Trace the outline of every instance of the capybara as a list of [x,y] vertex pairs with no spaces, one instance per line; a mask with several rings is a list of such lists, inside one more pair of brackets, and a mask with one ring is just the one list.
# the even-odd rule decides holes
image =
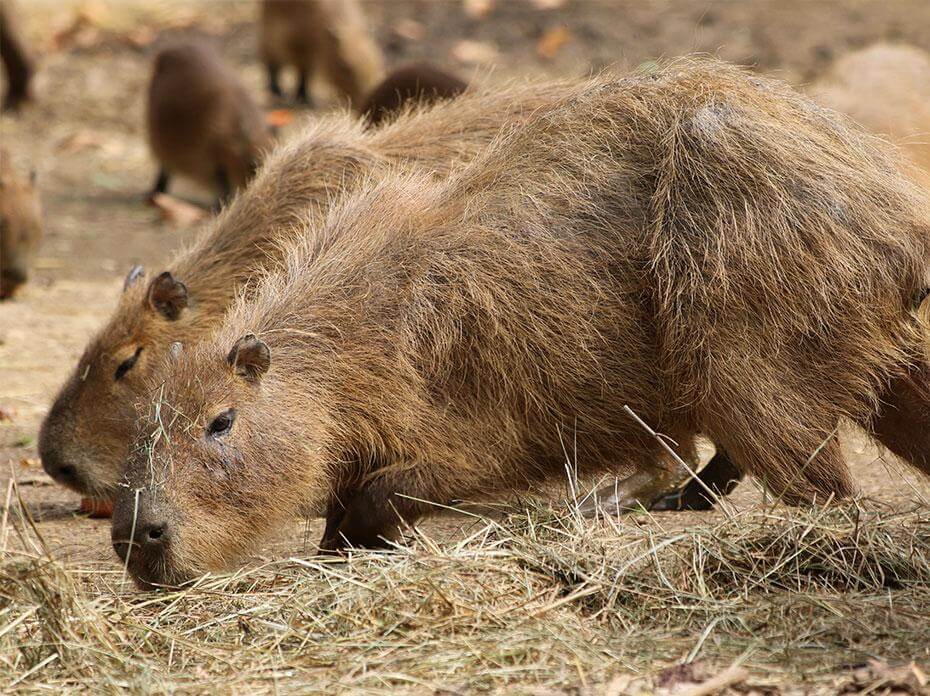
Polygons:
[[5,4],[0,7],[0,57],[5,67],[7,83],[7,91],[3,101],[3,110],[15,110],[31,97],[30,86],[34,72],[33,63],[20,36],[12,8]]
[[180,43],[163,48],[156,56],[148,96],[147,123],[149,144],[153,155],[159,165],[159,173],[152,194],[166,192],[171,175],[185,175],[205,187],[218,191],[222,200],[247,183],[259,164],[264,151],[271,146],[271,134],[262,114],[234,73],[209,46],[201,43]]
[[913,311],[930,284],[930,225],[924,193],[898,172],[896,156],[884,143],[783,85],[715,61],[681,61],[643,77],[593,79],[564,100],[505,133],[480,156],[442,181],[403,171],[372,181],[331,208],[320,231],[294,246],[284,270],[268,275],[251,296],[238,300],[210,339],[176,352],[156,379],[114,506],[113,546],[140,584],[180,582],[203,571],[227,566],[301,509],[329,506],[322,549],[385,544],[431,507],[563,476],[567,456],[585,477],[629,466],[629,476],[617,485],[626,504],[646,503],[679,473],[656,439],[625,413],[623,405],[678,444],[685,459],[693,461],[693,438],[703,432],[775,492],[795,501],[848,495],[853,485],[836,448],[821,447],[841,418],[871,418],[888,380],[904,376],[925,339]]
[[467,84],[457,77],[427,63],[416,63],[399,68],[391,73],[371,91],[359,111],[369,126],[378,126],[386,119],[396,116],[408,103],[431,102],[455,97],[465,91]]
[[112,317],[89,344],[74,371],[62,387],[41,428],[38,448],[44,467],[55,480],[89,496],[113,496],[132,439],[135,416],[133,401],[147,396],[143,386],[173,342],[193,343],[212,331],[235,296],[247,283],[255,282],[264,269],[282,262],[285,241],[303,233],[304,224],[319,220],[332,199],[369,173],[373,174],[393,162],[445,176],[456,162],[465,162],[486,146],[505,123],[522,117],[572,91],[576,82],[537,84],[530,83],[464,94],[455,103],[445,102],[414,111],[376,131],[366,132],[358,121],[343,115],[322,120],[302,136],[275,149],[252,182],[200,236],[192,247],[179,253],[164,271],[144,277],[137,267],[126,277],[125,290]]
[[297,73],[295,100],[311,105],[310,83],[317,72],[352,106],[357,108],[365,96],[383,75],[383,60],[381,52],[371,36],[363,13],[356,0],[265,0],[262,5],[260,27],[261,53],[267,69],[269,89],[277,97],[284,96],[280,84],[281,68],[293,67]]
[[[807,91],[819,103],[847,114],[855,121],[878,134],[888,137],[900,147],[917,166],[913,173],[918,182],[930,189],[930,54],[909,45],[879,43],[848,54],[837,60],[825,75]],[[743,475],[723,453],[718,453],[699,474],[700,481],[691,480],[681,489],[671,493],[653,505],[653,510],[710,509],[714,501],[706,492],[708,486],[717,496],[728,495]],[[920,384],[908,380],[900,383],[900,393],[907,393],[913,389],[920,389]],[[915,447],[925,447],[926,438],[915,433],[907,439]],[[889,445],[890,450],[897,453],[908,450],[909,445],[898,443]],[[895,407],[888,405],[889,413],[895,413]]]
[[0,300],[10,298],[19,286],[26,282],[38,248],[43,236],[42,211],[33,173],[26,179],[19,176],[14,170],[8,153],[0,148]]

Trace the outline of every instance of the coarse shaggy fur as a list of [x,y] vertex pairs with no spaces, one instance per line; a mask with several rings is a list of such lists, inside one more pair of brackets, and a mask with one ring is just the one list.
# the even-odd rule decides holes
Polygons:
[[410,105],[399,119],[376,131],[365,132],[363,125],[342,115],[321,120],[298,137],[274,150],[249,187],[238,195],[189,248],[179,253],[163,273],[141,279],[136,271],[128,275],[126,288],[112,317],[91,341],[54,402],[40,432],[39,451],[45,468],[59,481],[87,495],[112,496],[132,438],[135,416],[132,401],[149,397],[144,385],[173,342],[193,343],[213,330],[240,288],[283,260],[285,242],[315,229],[333,197],[356,184],[366,174],[381,171],[393,162],[404,168],[417,167],[430,176],[445,177],[454,166],[475,156],[509,120],[521,118],[573,91],[578,81],[539,84],[523,83],[470,92],[454,101],[421,108]]
[[0,300],[10,298],[18,288],[28,280],[29,273],[44,234],[41,205],[33,177],[22,178],[14,169],[8,152],[0,148]]
[[299,101],[312,102],[308,87],[314,75],[320,73],[337,92],[340,98],[348,100],[350,106],[358,108],[368,93],[383,76],[383,57],[369,30],[364,14],[357,0],[265,0],[262,4],[260,23],[261,52],[268,71],[270,89],[277,97],[282,95],[279,79],[280,68],[293,67],[297,70],[297,88],[296,97]]
[[[674,470],[658,443],[622,411],[623,404],[677,443],[684,458],[693,460],[693,437],[703,431],[773,491],[795,501],[844,496],[852,490],[847,468],[835,447],[823,447],[842,418],[868,422],[889,379],[903,375],[926,344],[913,310],[927,289],[930,237],[924,194],[899,172],[895,155],[882,142],[784,85],[714,61],[682,61],[643,77],[598,77],[500,138],[473,163],[443,182],[405,171],[370,181],[330,211],[322,229],[292,249],[285,268],[235,304],[214,337],[175,356],[160,379],[115,504],[113,539],[125,559],[131,529],[137,529],[127,566],[141,583],[182,581],[201,571],[228,565],[305,506],[329,505],[323,548],[379,544],[398,535],[398,517],[409,523],[439,504],[561,476],[568,458],[583,476],[627,465],[638,492],[654,493]],[[137,531],[154,528],[158,539],[140,538]]]
[[[208,188],[218,190],[221,196],[227,196],[235,189],[245,186],[256,170],[264,153],[272,144],[271,133],[262,113],[236,75],[209,46],[203,43],[183,43],[163,48],[156,56],[148,94],[147,127],[149,145],[164,177],[175,174],[186,176]],[[155,189],[162,193],[168,181],[159,181]]]

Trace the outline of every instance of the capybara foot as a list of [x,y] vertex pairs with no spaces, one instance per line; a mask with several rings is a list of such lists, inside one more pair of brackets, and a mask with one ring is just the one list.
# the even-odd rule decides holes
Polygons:
[[725,497],[731,493],[743,478],[743,473],[722,451],[718,451],[703,469],[683,486],[659,498],[651,507],[650,511],[695,511],[712,509],[719,498]]
[[600,488],[579,504],[577,508],[581,515],[587,518],[592,518],[602,515],[618,516],[625,513],[640,510],[648,510],[656,498],[667,489],[667,477],[661,472],[638,471],[625,479]]

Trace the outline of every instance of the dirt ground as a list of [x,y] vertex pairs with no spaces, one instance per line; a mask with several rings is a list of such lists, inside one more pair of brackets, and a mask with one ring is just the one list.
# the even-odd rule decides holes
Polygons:
[[[156,270],[197,228],[174,228],[142,200],[156,173],[146,148],[143,121],[145,87],[153,48],[171,36],[200,35],[215,43],[261,102],[273,109],[256,52],[255,2],[56,2],[32,0],[18,3],[26,37],[40,57],[35,102],[16,115],[2,115],[0,137],[20,169],[37,169],[45,215],[46,237],[32,282],[14,299],[0,306],[0,491],[5,494],[12,475],[54,556],[115,573],[107,520],[91,520],[77,513],[78,497],[54,485],[40,469],[35,448],[39,425],[57,388],[79,358],[83,345],[112,309],[126,271],[136,262]],[[632,67],[648,61],[695,51],[708,52],[778,75],[801,86],[814,80],[836,56],[878,40],[904,41],[930,50],[930,3],[924,0],[701,2],[646,1],[626,2],[501,0],[484,18],[468,17],[461,2],[449,0],[395,0],[365,5],[390,65],[424,58],[488,83],[527,74],[556,76],[581,73],[613,64]],[[843,446],[864,494],[898,507],[930,501],[930,485],[883,456],[858,433],[846,433]],[[305,526],[299,523],[265,553],[270,556],[309,553],[320,531],[317,521]],[[443,518],[425,525],[439,539],[456,537],[463,518]],[[739,507],[751,506],[760,498],[753,484],[744,484],[734,497]],[[688,526],[690,516],[658,515],[656,524]],[[180,185],[176,194],[204,203],[204,193]],[[296,121],[315,117],[312,112],[299,112]]]

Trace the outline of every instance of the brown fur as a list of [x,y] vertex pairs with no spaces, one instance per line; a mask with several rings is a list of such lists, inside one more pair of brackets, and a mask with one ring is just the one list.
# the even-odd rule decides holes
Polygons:
[[370,126],[377,126],[398,113],[410,101],[430,103],[442,99],[453,98],[466,90],[467,84],[457,77],[426,63],[416,63],[396,69],[373,89],[359,110]]
[[[694,434],[703,431],[773,490],[796,500],[850,493],[847,467],[830,445],[814,456],[841,418],[870,418],[886,381],[900,377],[925,340],[913,314],[915,300],[929,286],[930,230],[924,194],[899,173],[894,156],[876,139],[782,85],[712,61],[676,64],[647,77],[596,79],[500,141],[446,182],[402,173],[373,182],[331,210],[319,235],[311,235],[290,254],[288,266],[234,306],[213,338],[183,352],[169,364],[129,463],[114,511],[113,539],[123,558],[132,518],[164,531],[155,541],[137,537],[129,567],[140,582],[178,582],[204,570],[226,566],[306,505],[330,504],[325,546],[374,545],[397,535],[398,518],[411,522],[437,502],[477,496],[563,475],[567,459],[585,476],[629,465],[632,478],[665,482],[675,472],[656,442],[622,412],[624,404],[678,443],[692,462]],[[231,408],[237,416],[228,433],[216,427]]]
[[30,87],[34,71],[33,63],[20,36],[15,16],[7,1],[0,8],[0,58],[5,66],[7,82],[7,90],[3,103],[3,110],[14,110],[32,98]]
[[261,113],[238,78],[206,44],[186,43],[163,48],[156,57],[149,92],[147,115],[148,138],[151,150],[161,169],[155,192],[165,192],[168,176],[175,174],[187,176],[204,186],[217,190],[224,196],[245,185],[257,167],[264,151],[271,145],[270,131]]
[[31,177],[27,180],[20,178],[13,169],[7,152],[0,148],[0,300],[10,298],[19,286],[26,282],[38,248],[43,236],[42,214],[38,192]]
[[262,5],[261,22],[261,52],[268,70],[270,90],[277,96],[283,96],[278,79],[281,68],[292,66],[298,71],[296,100],[310,103],[309,84],[315,73],[320,72],[343,98],[348,99],[350,105],[357,107],[383,74],[383,61],[380,50],[371,37],[361,8],[356,0],[265,0]]
[[889,137],[900,146],[922,170],[920,175],[924,184],[930,187],[930,54],[912,46],[879,43],[839,58],[823,78],[811,88],[810,93],[818,101],[833,109],[846,113],[854,120],[872,131]]
[[[409,110],[404,117],[377,131],[363,132],[361,123],[343,116],[322,120],[299,138],[275,149],[250,186],[232,201],[191,248],[180,253],[168,267],[173,283],[156,274],[142,280],[133,274],[114,314],[88,346],[51,408],[40,433],[39,450],[45,467],[53,477],[83,493],[112,496],[132,437],[134,420],[133,401],[147,396],[143,386],[173,341],[192,343],[211,333],[238,290],[284,258],[284,243],[304,233],[307,226],[321,220],[331,198],[352,187],[364,174],[381,171],[391,162],[445,176],[456,162],[466,162],[490,142],[503,123],[523,116],[571,91],[573,82],[544,85],[529,84],[462,95],[454,105],[447,102],[427,108]],[[116,381],[116,370],[138,353],[138,360]]]

